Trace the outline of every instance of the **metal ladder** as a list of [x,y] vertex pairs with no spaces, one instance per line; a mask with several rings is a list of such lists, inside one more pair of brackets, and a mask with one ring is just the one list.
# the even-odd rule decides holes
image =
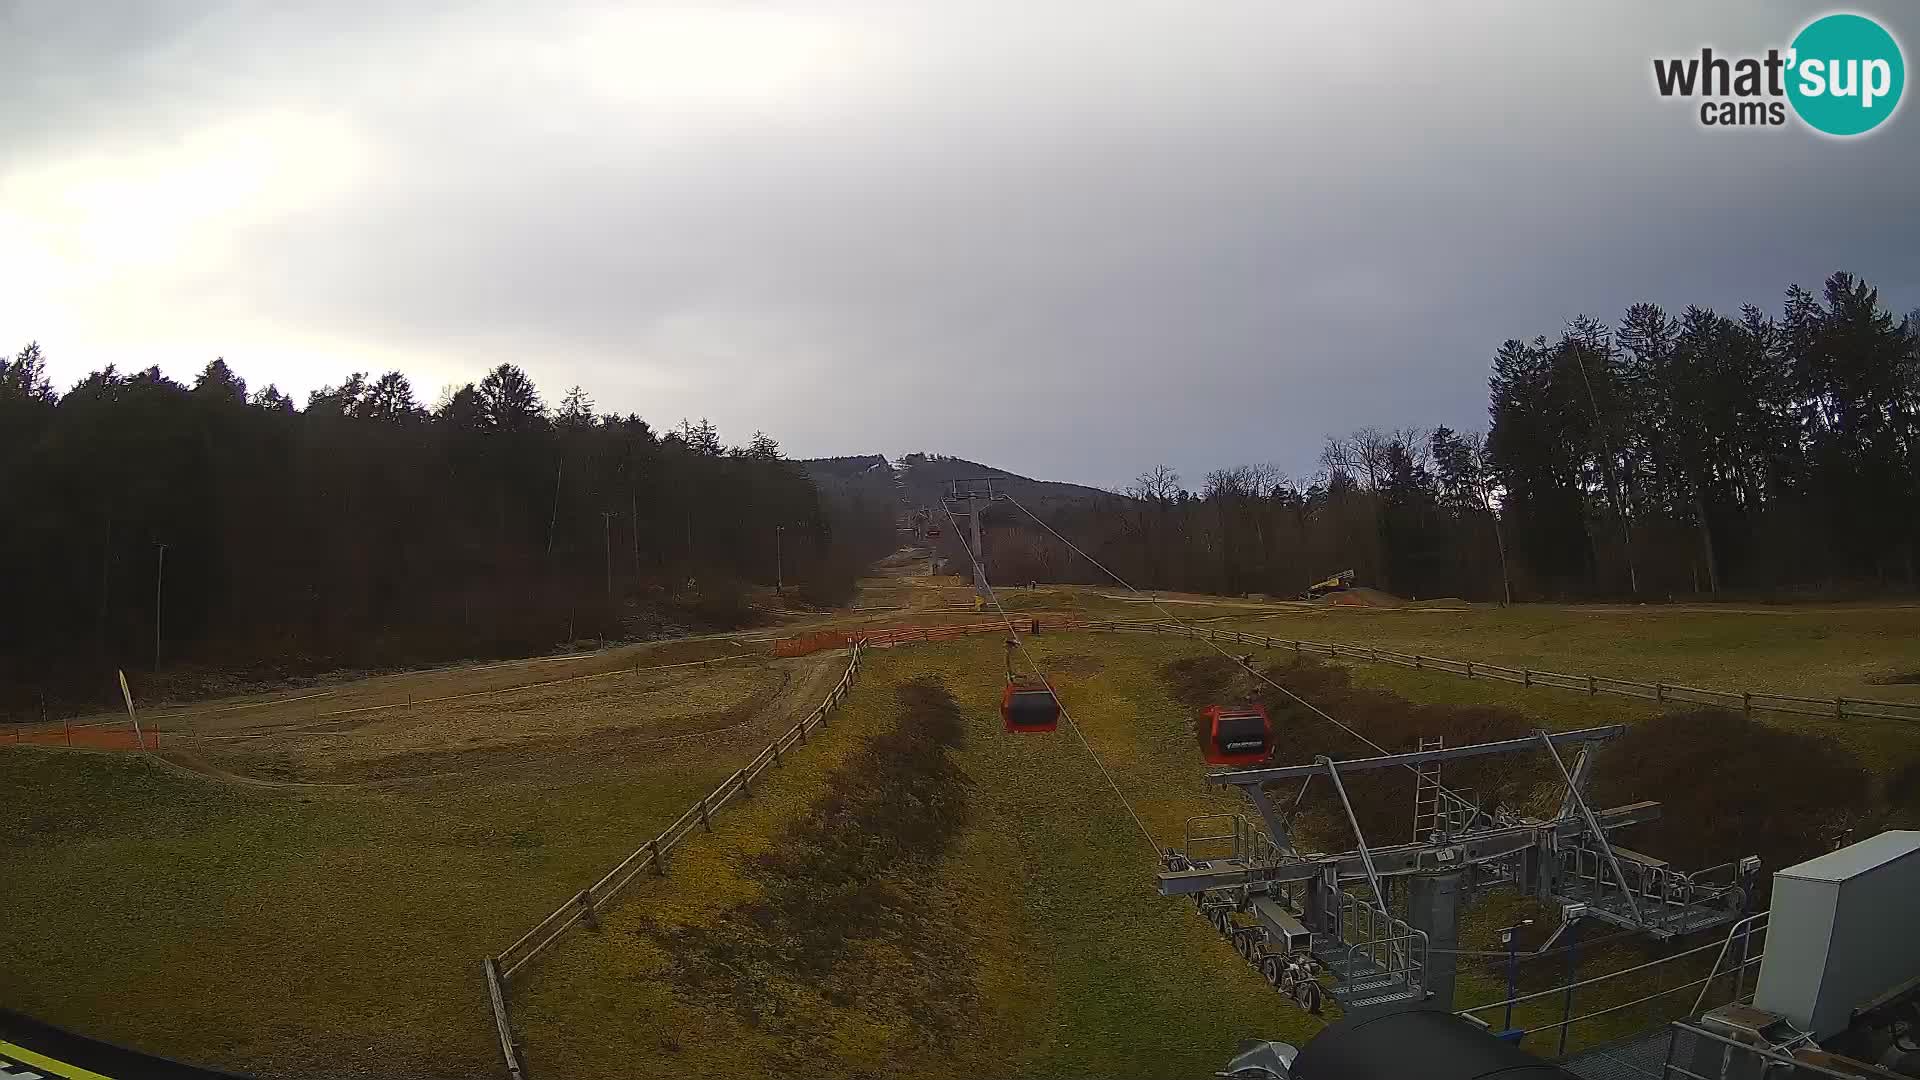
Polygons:
[[[1442,786],[1440,782],[1440,762],[1428,761],[1416,765],[1413,820],[1413,842],[1421,842],[1434,832],[1442,831],[1445,821],[1442,811]],[[1428,737],[1419,738],[1418,749],[1423,752],[1444,749],[1444,736]]]

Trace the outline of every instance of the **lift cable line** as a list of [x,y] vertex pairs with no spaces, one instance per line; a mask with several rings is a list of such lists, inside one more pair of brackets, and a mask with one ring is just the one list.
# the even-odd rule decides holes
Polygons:
[[[1110,787],[1153,851],[1157,860],[1162,854],[1162,849],[1117,784],[1114,778],[1092,747],[1053,686],[1020,638],[1010,615],[1001,603],[986,576],[984,565],[962,536],[962,543],[977,571],[977,579],[985,585],[988,598],[999,612],[1007,627],[1009,639],[1058,705],[1060,712]],[[942,507],[954,529],[957,536],[961,535],[958,522],[942,499]]]
[[[1260,671],[1245,659],[1230,653],[1209,637],[1198,637],[1222,656],[1232,661],[1289,699],[1383,755],[1391,754],[1388,750]],[[1137,588],[1069,540],[1009,494],[1005,498],[1056,539],[1128,590],[1149,600],[1163,615],[1192,634],[1195,629],[1171,611],[1156,597]],[[1442,785],[1438,790],[1465,806],[1472,807],[1476,804]],[[1420,775],[1417,766],[1405,765],[1408,770]]]

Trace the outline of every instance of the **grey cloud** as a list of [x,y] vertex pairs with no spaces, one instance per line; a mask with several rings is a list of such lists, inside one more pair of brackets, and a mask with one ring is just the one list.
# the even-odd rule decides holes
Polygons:
[[[218,352],[223,317],[260,316],[293,332],[376,346],[428,385],[511,358],[530,369],[550,396],[579,381],[606,407],[664,422],[707,414],[733,439],[764,428],[799,455],[926,449],[964,454],[1037,475],[1113,485],[1164,459],[1196,481],[1209,467],[1255,459],[1306,472],[1324,434],[1357,425],[1481,425],[1488,358],[1503,338],[1549,332],[1582,310],[1611,319],[1630,301],[1773,304],[1784,286],[1848,267],[1869,276],[1903,309],[1920,297],[1911,115],[1870,140],[1835,144],[1798,130],[1710,134],[1650,89],[1648,58],[1699,47],[1763,48],[1815,11],[1802,5],[1385,6],[1323,14],[1292,5],[860,5],[725,8],[800,32],[802,76],[776,94],[679,92],[602,54],[577,71],[556,42],[594,11],[551,15],[513,6],[260,15],[259,9],[26,8],[12,18],[33,42],[31,63],[0,60],[0,94],[22,87],[36,107],[0,122],[16,148],[0,171],[84,149],[172,138],[228,117],[277,110],[336,118],[364,156],[350,183],[220,234],[222,260],[140,281],[181,311],[206,313],[193,339]],[[368,365],[346,348],[332,369],[282,368],[302,390]],[[0,313],[0,341],[38,334],[30,311]],[[256,382],[275,361],[228,354]],[[1912,16],[1891,6],[1880,12],[1898,31]]]

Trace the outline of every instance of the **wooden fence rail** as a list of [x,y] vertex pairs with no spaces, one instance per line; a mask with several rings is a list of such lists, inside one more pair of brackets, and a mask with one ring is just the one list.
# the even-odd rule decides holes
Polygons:
[[857,679],[867,642],[864,638],[853,641],[849,664],[838,684],[816,708],[790,728],[657,835],[647,840],[588,888],[580,890],[505,949],[483,961],[495,1025],[508,1073],[516,1080],[522,1080],[524,1072],[508,1015],[505,990],[511,978],[577,924],[597,925],[598,917],[636,877],[648,872],[660,877],[668,873],[670,851],[696,829],[711,831],[713,817],[734,801],[751,797],[755,783],[768,768],[780,765],[785,754],[806,743],[809,735],[826,725],[829,714],[844,700]]
[[1644,682],[1597,675],[1577,675],[1416,654],[1398,653],[1370,646],[1280,638],[1225,629],[1149,621],[1086,622],[1082,628],[1095,631],[1157,633],[1338,658],[1388,663],[1416,669],[1446,672],[1470,678],[1484,678],[1527,686],[1547,686],[1595,695],[1605,694],[1661,702],[1698,704],[1738,710],[1746,714],[1772,712],[1842,719],[1873,719],[1920,723],[1920,703],[1844,697],[1818,698],[1753,691],[1734,692],[1662,682]]

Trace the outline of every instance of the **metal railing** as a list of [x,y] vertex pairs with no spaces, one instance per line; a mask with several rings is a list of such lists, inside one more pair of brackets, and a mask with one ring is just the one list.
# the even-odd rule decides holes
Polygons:
[[1769,1080],[1860,1080],[1861,1072],[1851,1069],[1844,1071],[1810,1060],[1798,1053],[1742,1042],[1688,1023],[1676,1022],[1660,1080],[1723,1080],[1730,1077],[1765,1077]]
[[781,765],[785,754],[806,743],[810,733],[826,725],[827,718],[851,690],[858,676],[867,642],[855,640],[848,666],[837,685],[814,710],[779,736],[744,767],[736,771],[656,836],[642,844],[591,886],[576,893],[501,952],[482,961],[497,1033],[509,1075],[520,1080],[523,1074],[506,1007],[505,989],[509,979],[561,938],[569,929],[580,924],[597,925],[598,917],[635,878],[650,870],[659,877],[668,874],[668,853],[697,828],[711,832],[713,817],[733,801],[751,796],[755,781],[769,768]]
[[1349,978],[1360,972],[1372,972],[1376,980],[1401,983],[1409,993],[1423,989],[1428,961],[1429,935],[1373,903],[1342,890],[1338,892],[1341,911],[1341,936],[1346,947],[1344,975]]
[[1651,902],[1639,921],[1650,927],[1665,926],[1694,905],[1724,900],[1739,886],[1739,861],[1731,861],[1690,873],[1662,864],[1647,863],[1629,854],[1610,864],[1602,851],[1581,841],[1560,849],[1559,857],[1564,881],[1576,886],[1580,897],[1599,904],[1622,893],[1620,880],[1613,876],[1616,866],[1625,880],[1627,896],[1637,902]]
[[1388,663],[1419,670],[1431,670],[1528,686],[1556,687],[1595,695],[1605,694],[1666,703],[1693,703],[1739,710],[1748,716],[1756,712],[1772,712],[1840,719],[1879,719],[1920,723],[1920,703],[1844,697],[1820,698],[1753,691],[1738,692],[1700,688],[1665,682],[1646,682],[1594,675],[1575,675],[1386,650],[1377,647],[1272,637],[1225,629],[1151,621],[1104,621],[1084,623],[1081,628],[1094,631],[1158,633],[1329,657]]
[[[1764,960],[1764,951],[1754,951],[1750,945],[1756,935],[1764,935],[1767,913],[1763,911],[1734,924],[1724,939],[1709,942],[1665,957],[1546,989],[1459,1010],[1456,1014],[1484,1025],[1488,1022],[1478,1014],[1494,1010],[1510,1010],[1512,1006],[1561,995],[1568,1005],[1561,1018],[1520,1029],[1524,1036],[1550,1031],[1564,1032],[1576,1025],[1645,1004],[1651,1013],[1657,1000],[1698,987],[1700,991],[1687,1015],[1697,1014],[1716,980],[1732,978],[1730,1001],[1741,1001],[1747,987],[1747,971]],[[1715,960],[1705,976],[1655,990],[1650,993],[1574,1015],[1571,1008],[1574,991],[1606,983],[1624,976],[1657,969],[1718,949]],[[1740,941],[1739,959],[1729,966],[1725,962],[1735,940]]]
[[[1286,853],[1270,839],[1265,830],[1241,813],[1214,813],[1186,818],[1182,854],[1189,863],[1196,863],[1226,860],[1253,866],[1271,865],[1282,861]],[[1198,829],[1222,829],[1227,831],[1200,833]],[[1220,848],[1207,845],[1226,845],[1223,854]]]

